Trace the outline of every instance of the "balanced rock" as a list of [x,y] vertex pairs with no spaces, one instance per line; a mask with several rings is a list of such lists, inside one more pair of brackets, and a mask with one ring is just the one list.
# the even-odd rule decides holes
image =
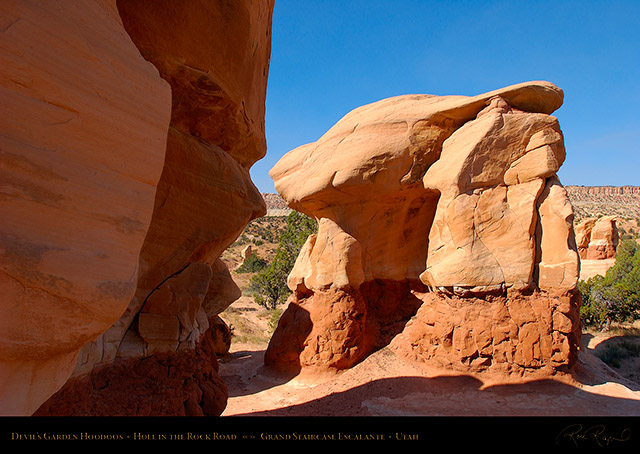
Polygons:
[[264,358],[268,365],[317,373],[348,368],[387,344],[403,354],[426,363],[475,372],[494,371],[509,375],[547,375],[569,370],[576,360],[579,332],[577,284],[579,261],[573,228],[573,209],[555,173],[566,159],[562,133],[556,118],[549,115],[562,104],[562,90],[547,82],[527,82],[474,97],[410,95],[382,100],[350,112],[317,141],[288,152],[270,172],[276,188],[290,207],[318,219],[318,233],[308,238],[287,281],[293,294]]

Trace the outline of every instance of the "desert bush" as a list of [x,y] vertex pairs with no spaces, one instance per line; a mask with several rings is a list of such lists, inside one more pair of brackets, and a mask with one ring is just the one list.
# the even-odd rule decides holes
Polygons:
[[597,357],[607,364],[614,367],[620,367],[620,361],[630,357],[635,357],[640,356],[640,344],[627,340],[614,342],[608,345],[601,351],[596,352]]
[[245,259],[241,266],[237,268],[236,273],[248,273],[259,272],[267,266],[267,261],[261,258],[255,253]]
[[317,222],[302,213],[294,211],[288,215],[286,228],[280,236],[275,256],[270,265],[259,272],[252,277],[249,284],[249,289],[253,296],[256,303],[271,309],[275,309],[278,303],[287,298],[291,292],[286,285],[287,278],[303,245],[311,234],[317,232]]
[[605,276],[598,275],[585,281],[579,282],[578,287],[582,297],[582,305],[580,311],[581,318],[583,325],[596,327],[603,330],[607,330],[613,322],[627,322],[636,320],[640,318],[640,246],[636,241],[626,240],[621,242],[616,253],[616,260],[614,265],[606,272]]
[[273,333],[277,327],[278,324],[281,316],[282,316],[282,309],[274,309],[271,313],[271,315],[269,321],[269,328],[271,333]]

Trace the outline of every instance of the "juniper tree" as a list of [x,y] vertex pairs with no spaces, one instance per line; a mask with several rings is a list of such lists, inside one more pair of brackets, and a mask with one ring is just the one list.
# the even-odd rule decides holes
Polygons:
[[309,236],[317,231],[317,221],[297,211],[293,211],[288,215],[286,228],[280,237],[275,256],[271,264],[263,269],[252,277],[249,284],[249,291],[253,294],[255,302],[268,308],[274,309],[278,303],[287,298],[291,292],[286,285],[287,278],[293,267],[300,251]]

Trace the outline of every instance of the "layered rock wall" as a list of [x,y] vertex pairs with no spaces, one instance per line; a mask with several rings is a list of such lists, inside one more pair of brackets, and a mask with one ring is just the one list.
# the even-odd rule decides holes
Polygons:
[[[88,2],[3,2],[3,52],[8,63],[1,69],[5,103],[2,123],[3,159],[3,228],[3,325],[2,366],[2,408],[8,414],[30,414],[66,382],[65,387],[38,410],[38,414],[220,414],[226,401],[225,386],[217,377],[214,339],[219,337],[217,316],[239,293],[219,255],[231,244],[250,220],[265,213],[265,203],[250,179],[248,168],[265,154],[264,113],[273,2],[92,0]],[[171,372],[175,367],[193,383],[178,391],[174,385],[185,380]]]
[[317,141],[287,153],[271,171],[276,188],[290,207],[319,219],[319,232],[309,237],[287,281],[294,294],[265,355],[267,365],[318,373],[348,368],[385,344],[416,360],[464,371],[497,372],[511,376],[547,375],[569,370],[576,358],[580,334],[576,285],[580,266],[573,228],[573,209],[556,174],[566,157],[561,129],[551,113],[562,104],[563,92],[545,81],[513,86],[474,97],[413,95],[387,99],[353,110]]
[[[618,217],[618,227],[627,228],[637,228],[637,225],[640,212],[640,187],[634,186],[623,186],[619,187],[603,186],[594,186],[590,187],[578,186],[566,186],[569,197],[574,207],[576,225],[589,218],[594,218],[605,216],[614,216]],[[626,220],[632,220],[630,223]]]
[[636,186],[566,186],[571,196],[574,196],[579,199],[582,198],[587,198],[590,196],[611,195],[622,196],[640,196],[640,187]]

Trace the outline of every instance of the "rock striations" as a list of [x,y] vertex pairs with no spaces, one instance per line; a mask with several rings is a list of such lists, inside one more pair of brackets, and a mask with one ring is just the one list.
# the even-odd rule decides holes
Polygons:
[[618,221],[624,220],[635,219],[635,225],[640,219],[640,187],[634,186],[622,186],[618,187],[604,186],[565,186],[574,207],[576,224],[588,218],[606,216],[614,216],[618,217]]
[[266,213],[265,203],[249,177],[249,167],[265,154],[264,116],[273,1],[94,0],[79,2],[2,2],[1,85],[3,103],[0,139],[2,146],[2,225],[0,229],[2,261],[0,276],[2,339],[0,347],[0,408],[8,414],[77,415],[217,415],[225,408],[226,388],[217,375],[216,346],[217,315],[240,295],[226,267],[218,258],[250,220]]
[[547,376],[570,370],[576,360],[580,336],[577,285],[579,258],[574,235],[572,206],[556,174],[565,159],[563,136],[556,117],[549,115],[562,105],[563,92],[548,82],[527,82],[474,97],[409,95],[384,100],[352,110],[316,142],[289,151],[270,172],[276,188],[290,207],[318,219],[320,229],[305,244],[287,281],[293,294],[265,355],[266,364],[313,374],[347,369],[384,345],[423,364],[464,372],[495,373],[503,377]]
[[2,336],[0,347],[0,407],[4,414],[29,414],[64,383],[74,368],[77,352],[87,343],[110,327],[123,313],[136,289],[139,256],[152,216],[155,193],[164,163],[166,137],[170,118],[171,90],[152,64],[145,60],[123,29],[114,2],[92,0],[79,9],[68,3],[7,1],[0,5],[3,35],[0,45],[3,63],[0,72],[2,99],[0,137],[2,153],[0,249],[0,319]]

